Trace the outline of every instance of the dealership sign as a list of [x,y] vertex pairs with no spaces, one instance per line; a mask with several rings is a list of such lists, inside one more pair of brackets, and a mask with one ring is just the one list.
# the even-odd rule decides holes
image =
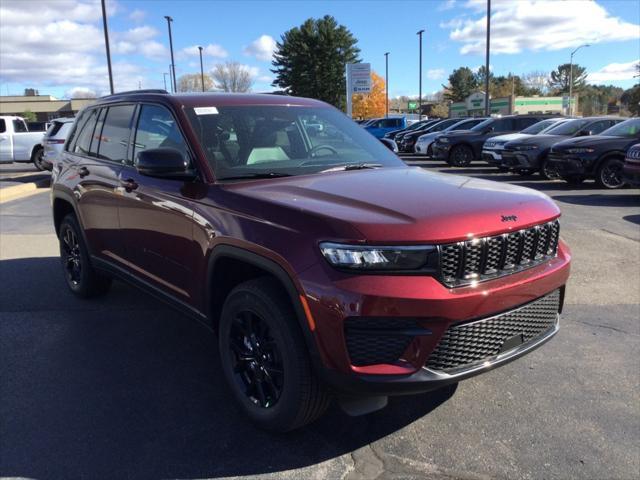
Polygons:
[[371,67],[369,63],[359,63],[355,64],[346,64],[348,88],[351,93],[358,94],[370,93],[371,89]]

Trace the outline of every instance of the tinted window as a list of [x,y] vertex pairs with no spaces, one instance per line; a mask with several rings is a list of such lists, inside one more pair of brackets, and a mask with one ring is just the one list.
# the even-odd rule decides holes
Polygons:
[[508,118],[497,119],[493,118],[488,118],[471,129],[473,131],[482,132],[489,127],[492,127],[494,132],[500,132],[513,131],[513,124],[512,119]]
[[21,120],[13,120],[13,124],[14,132],[20,133],[27,132],[28,132],[28,130],[26,124]]
[[[158,148],[173,148],[180,151],[186,158],[187,152],[187,147],[172,115],[166,108],[155,105],[142,105],[138,123],[134,146],[134,159],[139,152],[149,149]],[[229,132],[228,142],[235,136],[235,132]]]
[[459,121],[448,127],[444,131],[459,130],[468,130],[481,123],[485,119],[470,119],[466,120]]
[[93,157],[98,157],[98,150],[100,142],[101,133],[103,129],[104,121],[108,108],[102,108],[99,112],[96,125],[94,129],[93,139],[90,146],[89,155]]
[[2,133],[6,132],[6,124],[4,119],[0,119],[0,133]]
[[546,119],[548,120],[543,120],[533,124],[527,128],[523,129],[521,133],[534,135],[539,133],[548,128],[556,124],[559,121],[556,119]]
[[56,135],[61,128],[63,124],[64,123],[57,121],[53,121],[46,132],[46,136],[49,137]]
[[609,128],[612,124],[610,120],[601,120],[603,121],[598,121],[593,123],[593,124],[588,125],[585,130],[589,131],[594,135],[598,134]]
[[521,117],[523,118],[518,118],[514,119],[515,121],[515,129],[519,131],[538,123],[538,119],[533,117]]
[[602,132],[602,135],[614,136],[629,137],[637,137],[640,133],[640,118],[633,118],[619,123],[612,127]]
[[559,125],[551,128],[545,132],[545,134],[562,135],[570,136],[576,133],[591,122],[587,119],[576,119],[574,120],[570,120]]
[[82,155],[87,155],[89,154],[91,142],[96,122],[98,111],[97,109],[93,109],[83,115],[82,122],[77,131],[77,137],[74,145],[72,149],[73,152]]
[[134,110],[134,105],[120,105],[109,107],[105,118],[104,123],[100,137],[100,143],[98,153],[99,158],[115,162],[124,162],[127,158],[127,154],[129,142],[131,122]]

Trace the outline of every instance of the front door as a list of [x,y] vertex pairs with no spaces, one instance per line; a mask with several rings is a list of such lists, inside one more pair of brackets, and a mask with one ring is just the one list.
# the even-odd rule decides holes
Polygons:
[[[194,266],[197,256],[197,246],[193,241],[193,204],[185,195],[190,184],[182,180],[155,178],[139,174],[130,161],[120,172],[120,181],[124,199],[120,209],[120,223],[130,265],[135,274],[182,301],[193,304]],[[141,104],[139,111],[132,158],[141,151],[154,148],[175,148],[188,158],[188,148],[171,112],[163,106],[152,104]]]

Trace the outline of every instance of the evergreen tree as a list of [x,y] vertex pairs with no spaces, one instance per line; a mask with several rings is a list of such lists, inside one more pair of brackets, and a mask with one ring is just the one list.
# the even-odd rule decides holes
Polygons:
[[449,77],[449,86],[442,85],[445,89],[444,98],[456,102],[463,101],[471,94],[477,90],[478,84],[475,76],[471,69],[467,67],[462,67],[453,71]]

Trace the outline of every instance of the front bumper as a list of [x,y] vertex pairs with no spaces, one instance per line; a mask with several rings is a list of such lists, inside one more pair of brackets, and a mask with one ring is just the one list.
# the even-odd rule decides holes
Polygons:
[[447,160],[449,157],[449,153],[451,149],[451,144],[445,144],[436,142],[432,144],[432,158],[440,160]]
[[[527,353],[551,338],[558,329],[557,320],[552,328],[532,340],[468,366],[454,371],[426,368],[442,339],[452,327],[469,322],[489,319],[517,309],[564,287],[569,275],[570,252],[562,241],[557,256],[533,268],[485,282],[456,288],[447,288],[436,279],[428,276],[352,275],[337,272],[327,265],[318,264],[306,271],[301,280],[315,325],[315,336],[322,362],[318,373],[333,389],[341,393],[354,394],[388,395],[429,391],[497,367]],[[394,360],[374,364],[354,365],[351,361],[348,328],[352,319],[357,319],[360,324],[370,322],[372,327],[388,323],[412,337],[400,355]],[[390,340],[381,335],[380,348],[387,348]],[[405,323],[414,319],[419,328],[410,330]]]
[[551,168],[557,172],[560,177],[584,176],[588,174],[588,172],[584,161],[574,156],[550,154],[548,163]]
[[482,160],[493,166],[499,167],[503,166],[502,150],[491,150],[483,149],[481,155]]
[[425,155],[429,156],[432,155],[432,148],[433,142],[421,142],[423,143],[418,142],[415,146],[415,153],[421,155]]
[[507,150],[505,149],[502,153],[502,166],[513,169],[536,169],[540,167],[539,154],[538,150],[534,150],[526,151],[528,150],[521,151]]
[[633,163],[626,161],[623,170],[623,180],[629,185],[636,186],[640,186],[640,163]]

